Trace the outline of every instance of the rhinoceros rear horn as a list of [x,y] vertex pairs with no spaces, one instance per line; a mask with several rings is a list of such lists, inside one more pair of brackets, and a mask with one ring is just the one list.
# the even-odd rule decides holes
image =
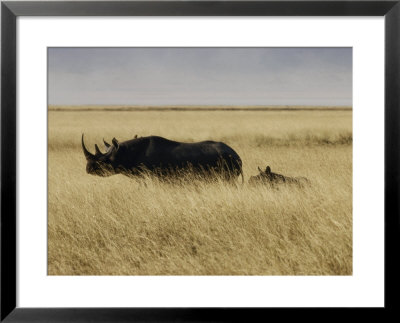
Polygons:
[[87,160],[90,160],[95,158],[95,156],[89,152],[86,148],[84,144],[84,134],[82,134],[82,140],[81,138],[82,147],[84,154]]
[[95,144],[95,149],[96,153],[95,156],[101,156],[104,154],[98,149],[100,148],[96,145],[98,144]]

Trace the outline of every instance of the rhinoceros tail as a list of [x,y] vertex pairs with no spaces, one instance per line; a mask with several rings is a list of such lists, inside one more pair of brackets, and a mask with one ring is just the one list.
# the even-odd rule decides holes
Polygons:
[[238,159],[236,161],[237,165],[236,166],[239,171],[240,174],[242,178],[242,186],[244,183],[244,177],[243,173],[242,162],[239,156]]

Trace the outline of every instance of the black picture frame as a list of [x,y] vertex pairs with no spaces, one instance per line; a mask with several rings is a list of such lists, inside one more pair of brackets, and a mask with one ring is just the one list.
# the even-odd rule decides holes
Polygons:
[[[399,287],[399,276],[396,264],[400,246],[399,235],[400,222],[399,218],[400,140],[399,128],[400,112],[400,1],[322,1],[317,1],[120,1],[83,1],[73,2],[47,1],[43,2],[33,1],[2,1],[1,6],[1,295],[1,322],[84,322],[88,321],[111,322],[141,322],[232,321],[254,321],[256,317],[266,318],[266,311],[276,311],[282,316],[288,309],[255,308],[251,309],[231,308],[63,308],[22,308],[16,307],[17,292],[16,279],[17,266],[16,261],[16,191],[17,187],[16,174],[16,133],[16,43],[17,39],[16,20],[18,16],[384,16],[385,24],[385,179],[385,305],[383,309],[375,309],[378,315],[397,310],[396,294]],[[305,309],[289,309],[302,313],[311,314]],[[335,311],[326,308],[330,315]]]

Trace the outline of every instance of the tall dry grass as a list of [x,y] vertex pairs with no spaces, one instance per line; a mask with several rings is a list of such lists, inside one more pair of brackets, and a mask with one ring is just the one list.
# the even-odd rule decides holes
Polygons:
[[[49,111],[49,123],[48,274],[53,275],[352,275],[352,111],[165,111],[108,112],[98,111]],[[154,178],[136,180],[120,175],[103,178],[87,175],[85,171],[85,161],[80,144],[80,136],[83,131],[87,147],[114,137],[121,141],[132,138],[135,134],[145,136],[153,134],[180,141],[221,140],[234,148],[242,158],[245,180],[258,173],[257,167],[271,166],[272,170],[290,176],[307,176],[313,184],[303,189],[282,186],[276,189],[261,186],[233,185],[222,182],[186,182],[182,185],[161,182]]]

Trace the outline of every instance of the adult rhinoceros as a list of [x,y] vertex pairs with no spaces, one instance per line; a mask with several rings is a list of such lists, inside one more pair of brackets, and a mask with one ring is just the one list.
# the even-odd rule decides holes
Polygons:
[[180,174],[190,172],[203,175],[212,176],[219,175],[226,179],[233,179],[242,174],[242,180],[243,182],[242,162],[238,154],[230,147],[224,143],[212,141],[205,141],[193,143],[186,143],[169,140],[158,136],[141,137],[122,142],[118,142],[114,137],[111,145],[104,141],[106,152],[102,153],[96,143],[95,148],[95,154],[90,153],[86,148],[84,142],[84,136],[82,133],[82,148],[87,161],[86,169],[87,173],[100,176],[109,176],[114,174],[135,175],[141,174],[144,170],[156,175],[163,175]]

